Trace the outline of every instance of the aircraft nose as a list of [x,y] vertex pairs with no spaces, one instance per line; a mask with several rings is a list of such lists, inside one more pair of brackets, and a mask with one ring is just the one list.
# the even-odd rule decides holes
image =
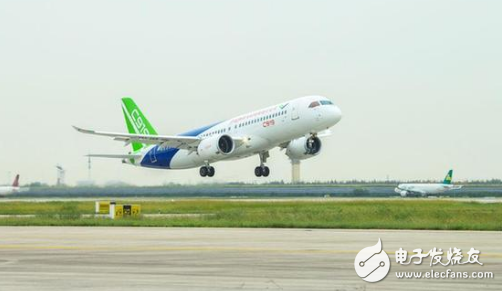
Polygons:
[[334,124],[338,123],[342,118],[342,113],[339,107],[335,105],[336,106],[332,106],[328,107],[329,109],[329,113],[327,114],[330,121]]

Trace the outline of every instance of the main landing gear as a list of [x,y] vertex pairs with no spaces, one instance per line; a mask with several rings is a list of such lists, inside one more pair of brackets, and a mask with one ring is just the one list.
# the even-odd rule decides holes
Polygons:
[[208,165],[200,168],[199,172],[202,177],[213,177],[215,175],[215,171],[214,167]]
[[268,150],[267,152],[263,152],[259,154],[260,160],[260,166],[256,167],[254,172],[257,177],[268,177],[270,173],[270,171],[269,167],[265,166],[266,161],[269,156]]
[[260,176],[267,177],[268,177],[270,173],[270,171],[269,167],[265,166],[259,166],[255,168],[255,175],[258,177],[262,177]]

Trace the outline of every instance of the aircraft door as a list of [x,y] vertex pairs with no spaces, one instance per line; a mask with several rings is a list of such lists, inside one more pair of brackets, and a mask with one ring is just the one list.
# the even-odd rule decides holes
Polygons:
[[158,146],[154,146],[149,152],[150,160],[151,163],[155,163],[157,162],[157,158],[156,155]]
[[292,120],[296,120],[300,118],[299,117],[298,106],[296,102],[294,102],[292,103],[291,114],[291,118]]

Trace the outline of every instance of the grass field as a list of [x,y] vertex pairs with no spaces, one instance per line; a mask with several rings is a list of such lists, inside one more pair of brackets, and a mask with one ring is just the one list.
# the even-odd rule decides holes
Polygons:
[[473,202],[430,200],[403,200],[319,201],[289,201],[279,202],[257,201],[188,200],[167,201],[152,201],[134,202],[142,205],[142,214],[203,214],[199,216],[179,217],[147,217],[111,220],[97,217],[81,217],[86,214],[92,214],[94,210],[94,202],[8,202],[0,203],[0,215],[36,215],[32,217],[0,217],[0,225],[9,226],[37,225],[56,226],[141,226],[164,227],[273,227],[298,228],[404,229],[465,230],[502,230],[502,203],[488,204]]

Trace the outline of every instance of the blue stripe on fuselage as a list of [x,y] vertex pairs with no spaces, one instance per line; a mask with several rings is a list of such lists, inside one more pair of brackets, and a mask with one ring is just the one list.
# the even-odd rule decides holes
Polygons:
[[[170,169],[170,165],[173,158],[180,149],[174,148],[164,148],[156,145],[150,149],[141,162],[141,166],[151,168],[155,168]],[[181,136],[196,136],[202,133],[219,124],[220,122],[210,125],[206,126],[189,131],[177,135]]]

